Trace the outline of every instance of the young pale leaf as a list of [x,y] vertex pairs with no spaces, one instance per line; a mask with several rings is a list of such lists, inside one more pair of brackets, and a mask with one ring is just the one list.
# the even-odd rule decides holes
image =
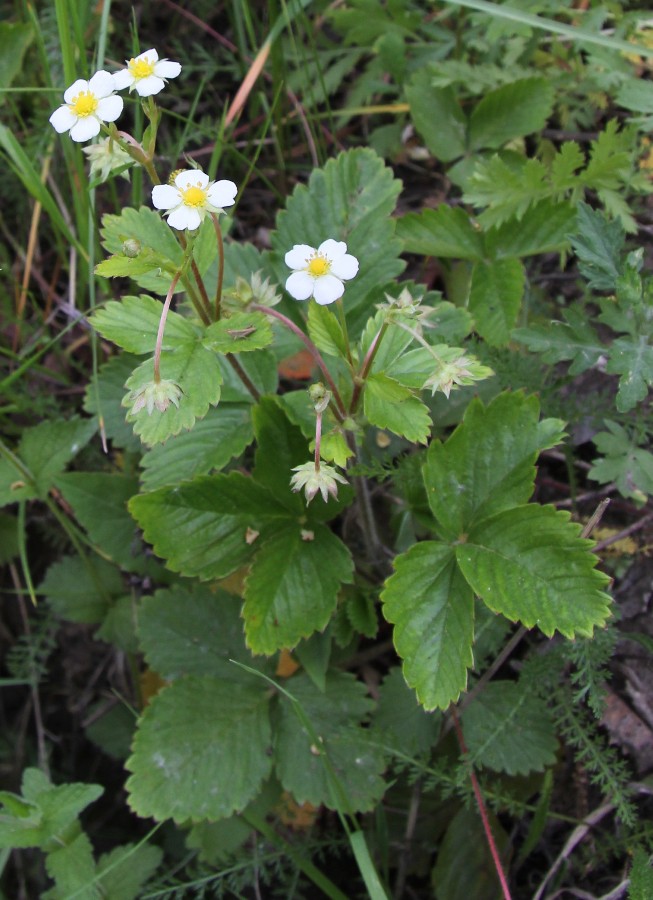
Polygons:
[[56,485],[72,508],[77,520],[86,530],[90,538],[116,562],[124,569],[131,571],[142,561],[135,556],[135,527],[127,509],[127,501],[139,491],[137,478],[115,473],[93,472],[72,472],[60,475],[56,480]]
[[533,504],[506,510],[475,525],[470,531],[466,541],[455,548],[458,565],[471,588],[493,611],[501,613],[512,621],[519,621],[528,628],[537,627],[549,637],[556,631],[571,639],[577,635],[591,637],[594,627],[604,625],[610,614],[611,597],[602,590],[609,584],[609,577],[595,568],[598,558],[591,553],[592,542],[579,537],[581,526],[569,521],[569,513]]
[[385,786],[381,776],[386,764],[382,753],[368,738],[368,732],[362,726],[372,707],[363,684],[347,673],[335,673],[327,677],[324,692],[320,691],[306,675],[300,675],[288,682],[288,689],[310,726],[307,730],[290,698],[279,696],[280,714],[276,742],[276,772],[283,786],[299,803],[308,802],[315,806],[322,805],[348,813],[372,810],[384,792]]
[[410,213],[397,220],[397,236],[404,241],[404,251],[439,258],[466,259],[480,261],[484,256],[484,242],[482,232],[473,225],[467,213],[460,208],[453,208],[442,203],[437,209],[427,209],[420,213]]
[[252,479],[235,472],[228,475],[203,476],[177,486],[167,487],[131,498],[129,509],[158,555],[166,559],[168,568],[187,576],[196,576],[203,580],[225,577],[248,561],[260,541],[287,517],[287,512],[279,507],[270,493]]
[[176,352],[164,352],[161,356],[160,368],[162,379],[173,383],[180,389],[177,403],[171,402],[163,411],[154,407],[150,413],[145,405],[134,414],[131,410],[138,394],[154,382],[154,361],[150,359],[140,365],[125,383],[129,392],[122,401],[127,410],[127,420],[133,423],[135,433],[139,435],[143,443],[149,446],[163,442],[184,430],[192,428],[196,420],[204,417],[211,406],[217,405],[221,395],[222,372],[216,354],[206,349],[197,341],[177,347]]
[[541,353],[544,361],[548,363],[555,363],[565,360],[573,360],[569,370],[571,375],[579,374],[596,365],[602,355],[606,353],[606,348],[601,342],[595,330],[588,321],[587,313],[571,307],[563,311],[566,322],[552,322],[548,324],[515,329],[512,334],[513,339],[525,345],[534,352]]
[[[121,302],[110,301],[103,307],[96,310],[90,320],[91,324],[104,338],[113,342],[123,349],[138,355],[153,354],[155,349],[157,336],[163,305],[160,301],[146,295],[125,297]],[[195,342],[197,332],[191,322],[171,310],[167,317],[162,348],[166,350],[172,350]]]
[[73,783],[56,786],[52,785],[46,775],[38,769],[28,768],[23,772],[22,787],[22,797],[8,792],[0,792],[0,802],[5,808],[0,821],[0,847],[5,848],[37,847],[47,845],[54,839],[62,839],[69,828],[73,826],[80,812],[102,795],[103,789],[100,785]]
[[554,98],[554,89],[552,84],[543,78],[526,78],[507,84],[487,93],[474,109],[469,119],[469,146],[474,152],[483,148],[498,149],[509,141],[542,130],[552,110]]
[[[363,305],[370,291],[392,280],[403,271],[405,264],[399,257],[402,245],[394,236],[395,222],[390,217],[402,184],[395,179],[392,170],[370,149],[356,149],[343,153],[312,173],[308,185],[298,185],[289,199],[285,211],[280,212],[277,222],[278,231],[272,236],[273,249],[282,256],[296,244],[307,244],[316,248],[327,238],[345,241],[348,249],[360,262],[359,272],[346,286],[344,301],[348,314]],[[290,271],[282,264],[278,265],[279,280],[285,281]],[[369,314],[367,306],[363,311],[366,319]]]
[[614,291],[617,279],[621,271],[621,255],[624,247],[625,237],[623,228],[618,221],[609,221],[603,213],[594,210],[582,201],[578,206],[577,231],[571,238],[572,246],[578,258],[580,271],[587,280],[589,287],[605,291]]
[[608,373],[621,375],[616,401],[616,407],[619,412],[627,412],[647,397],[649,387],[653,382],[653,349],[644,334],[636,338],[623,337],[613,341],[606,370]]
[[524,288],[525,276],[523,265],[518,259],[505,258],[491,262],[478,262],[473,266],[468,309],[473,315],[477,332],[492,346],[502,346],[508,343],[519,313]]
[[395,559],[395,572],[387,581],[381,597],[384,617],[395,626],[393,641],[398,653],[404,661],[403,671],[406,682],[414,689],[421,704],[428,710],[439,708],[444,709],[460,695],[467,683],[467,670],[473,663],[472,647],[474,632],[473,592],[458,571],[453,547],[430,541],[417,544]]
[[430,433],[431,421],[428,409],[409,389],[398,381],[381,373],[369,375],[366,381],[363,396],[365,414],[369,422],[379,428],[386,429],[410,441],[426,444]]
[[427,68],[418,68],[405,89],[412,119],[416,129],[424,139],[428,148],[435,158],[442,162],[450,162],[464,154],[467,148],[466,133],[467,121],[451,87],[433,87],[433,73]]
[[245,648],[242,620],[240,616],[241,602],[225,592],[198,585],[192,587],[181,584],[144,598],[138,612],[138,631],[141,647],[150,666],[166,679],[174,680],[184,675],[208,675],[228,681],[243,682],[243,671],[229,661],[235,659],[252,666],[252,658]]
[[299,640],[325,628],[336,607],[338,593],[343,583],[350,583],[352,579],[352,561],[348,549],[328,528],[319,523],[308,523],[303,528],[299,522],[288,522],[277,526],[275,532],[265,540],[255,558],[245,584],[245,604],[243,610],[247,643],[254,653],[271,654],[284,647],[293,647]]
[[273,341],[273,334],[269,318],[260,312],[236,312],[212,324],[206,330],[202,343],[207,349],[223,353],[238,353],[263,349]]
[[[119,215],[105,214],[102,218],[101,234],[103,247],[112,255],[123,255],[123,246],[126,241],[135,241],[136,245],[161,257],[174,272],[180,269],[183,252],[171,229],[163,220],[159,214],[149,207],[141,207],[137,210],[132,207],[125,207]],[[130,273],[136,282],[145,290],[165,295],[170,287],[170,275],[151,271],[143,273]]]
[[311,339],[321,352],[333,356],[346,358],[348,345],[337,317],[328,306],[322,306],[316,303],[310,303],[308,309],[308,332]]
[[499,395],[486,407],[476,398],[468,405],[463,421],[444,444],[434,441],[429,448],[424,469],[424,479],[432,512],[448,540],[456,540],[477,522],[503,510],[526,503],[533,492],[536,458],[541,451],[558,443],[563,438],[562,423],[555,419],[539,421],[539,403],[536,397],[527,397],[521,393],[504,393]]
[[143,248],[135,257],[119,254],[112,255],[95,266],[95,274],[104,277],[129,277],[135,279],[139,276],[156,271],[157,276],[165,273],[170,281],[176,270],[175,266],[165,257],[149,248]]
[[20,500],[46,497],[57,475],[61,473],[68,463],[89,441],[98,427],[93,419],[73,418],[65,421],[44,421],[24,431],[14,455],[16,462],[0,458],[0,506]]
[[152,817],[160,821],[171,818],[177,823],[224,818],[242,809],[251,801],[270,772],[272,760],[268,753],[271,737],[267,691],[260,686],[233,682],[207,676],[180,678],[156,695],[142,716],[126,766],[132,774],[127,782],[130,807],[141,817]]
[[224,468],[232,458],[239,456],[253,439],[251,407],[243,404],[221,402],[218,407],[210,408],[204,418],[196,422],[192,430],[178,434],[162,445],[155,446],[144,454],[141,463],[144,470],[141,480],[144,488],[150,490],[167,485],[172,485]]
[[552,720],[546,703],[520,684],[504,681],[492,681],[484,689],[463,711],[462,720],[465,742],[471,755],[471,762],[510,775],[526,775],[534,771],[540,771],[556,762],[557,741]]

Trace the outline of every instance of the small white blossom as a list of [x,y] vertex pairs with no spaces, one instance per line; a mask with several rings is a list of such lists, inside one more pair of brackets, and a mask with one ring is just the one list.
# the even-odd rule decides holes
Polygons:
[[[87,155],[90,161],[90,178],[98,177],[103,182],[107,180],[111,173],[117,169],[121,169],[134,163],[134,161],[124,149],[112,137],[107,137],[83,149],[83,153]],[[123,178],[130,179],[126,171],[122,171]]]
[[120,70],[114,74],[116,89],[121,90],[128,87],[130,92],[134,90],[142,97],[158,94],[164,87],[167,80],[179,76],[182,66],[178,63],[167,59],[159,60],[157,51],[152,48],[125,62],[128,67]]
[[359,267],[358,259],[347,253],[347,244],[329,238],[316,249],[306,244],[296,244],[285,256],[285,264],[295,271],[287,279],[285,287],[289,294],[296,300],[306,300],[313,296],[319,305],[328,305],[342,296],[344,292],[344,281],[351,279],[357,274]]
[[89,81],[78,79],[64,92],[64,104],[54,111],[49,120],[58,133],[69,131],[72,140],[78,142],[89,140],[99,134],[102,122],[114,122],[121,114],[123,107],[123,99],[114,93],[115,89],[114,77],[106,71],[97,71]]
[[292,476],[290,483],[294,493],[303,489],[308,503],[320,492],[324,501],[328,501],[330,495],[335,499],[338,494],[337,482],[348,484],[347,480],[331,466],[321,463],[318,470],[313,461],[305,464],[297,466],[291,470],[297,474]]
[[208,213],[221,213],[225,207],[233,205],[238,189],[233,182],[226,180],[211,182],[205,173],[195,169],[178,171],[172,185],[158,185],[153,188],[152,201],[155,208],[166,211],[169,225],[178,230],[196,230]]

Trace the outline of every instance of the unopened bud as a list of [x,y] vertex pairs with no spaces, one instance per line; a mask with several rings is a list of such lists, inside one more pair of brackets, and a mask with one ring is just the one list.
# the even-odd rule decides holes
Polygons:
[[137,239],[131,238],[124,241],[122,247],[122,251],[125,256],[129,258],[136,258],[140,254],[142,247],[141,243]]

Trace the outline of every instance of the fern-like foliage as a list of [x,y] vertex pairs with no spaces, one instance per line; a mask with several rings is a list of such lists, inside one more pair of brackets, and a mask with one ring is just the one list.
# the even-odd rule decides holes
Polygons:
[[37,685],[45,675],[49,658],[55,645],[56,626],[50,610],[40,607],[36,614],[31,620],[31,632],[21,636],[7,653],[6,662],[7,669],[12,677],[33,686]]
[[573,667],[570,678],[573,689],[573,699],[575,704],[586,704],[598,720],[604,712],[606,693],[605,684],[610,678],[608,664],[613,655],[617,639],[616,628],[609,628],[596,632],[592,639],[581,639],[564,645],[564,649]]
[[546,199],[579,201],[586,190],[596,192],[608,212],[620,221],[627,232],[636,232],[637,225],[622,194],[633,190],[647,192],[651,190],[644,177],[636,171],[635,146],[635,132],[630,126],[620,130],[616,121],[612,119],[595,140],[591,142],[588,160],[576,142],[568,141],[548,160],[525,158],[517,154],[497,154],[487,160],[479,161],[469,180],[464,198],[466,202],[485,209],[478,219],[486,227],[500,224],[512,218],[520,219],[533,204]]

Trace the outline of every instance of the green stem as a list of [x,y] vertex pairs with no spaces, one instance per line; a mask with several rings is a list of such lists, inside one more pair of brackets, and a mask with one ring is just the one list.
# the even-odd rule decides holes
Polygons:
[[213,223],[218,245],[218,273],[215,302],[215,320],[219,322],[221,315],[221,301],[223,285],[224,269],[224,244],[221,229],[218,218],[214,213],[210,213]]
[[165,300],[159,323],[154,356],[154,382],[158,384],[161,380],[160,371],[160,360],[164,331],[168,313],[175,289],[181,275],[181,270],[174,275]]
[[342,422],[347,414],[343,401],[323,358],[315,345],[307,335],[290,319],[274,309],[257,304],[252,304],[251,309],[258,311],[275,318],[281,322],[290,330],[302,341],[322,372],[328,384],[334,400],[336,404],[335,414],[338,420]]

